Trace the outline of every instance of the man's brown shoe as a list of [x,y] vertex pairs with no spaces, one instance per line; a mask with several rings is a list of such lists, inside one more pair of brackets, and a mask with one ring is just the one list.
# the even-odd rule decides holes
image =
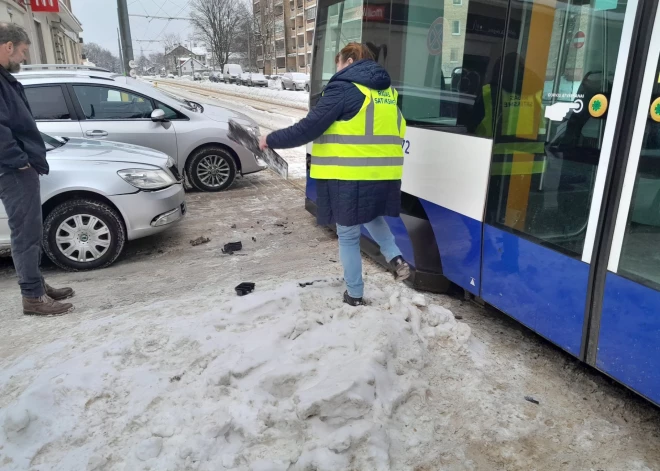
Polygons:
[[46,295],[39,298],[23,298],[23,311],[25,315],[44,316],[58,316],[63,315],[73,310],[73,305],[69,303],[61,303],[53,299]]
[[46,282],[44,284],[46,295],[56,301],[61,301],[73,297],[75,293],[73,289],[67,287],[59,289],[56,289],[50,286]]

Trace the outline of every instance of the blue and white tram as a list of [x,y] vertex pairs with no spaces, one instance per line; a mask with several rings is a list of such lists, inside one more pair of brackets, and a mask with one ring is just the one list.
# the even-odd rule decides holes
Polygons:
[[[318,0],[311,81],[312,103],[334,72],[336,53],[351,40],[369,44],[378,60],[390,73],[409,127],[404,142],[403,215],[388,220],[408,261],[415,267],[414,286],[440,292],[452,282],[506,313],[549,340],[655,402],[660,402],[660,13],[656,0]],[[314,211],[315,181],[307,178],[307,209]]]

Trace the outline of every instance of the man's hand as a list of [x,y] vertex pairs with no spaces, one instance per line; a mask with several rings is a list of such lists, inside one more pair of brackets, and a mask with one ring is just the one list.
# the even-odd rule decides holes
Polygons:
[[261,136],[259,142],[259,146],[260,150],[264,150],[267,148],[268,148],[267,140],[267,136]]

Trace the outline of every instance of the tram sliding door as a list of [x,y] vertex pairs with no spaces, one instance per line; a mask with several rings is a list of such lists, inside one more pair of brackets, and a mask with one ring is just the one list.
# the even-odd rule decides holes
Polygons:
[[598,330],[597,345],[590,346],[596,353],[595,366],[655,402],[660,404],[660,296],[660,35],[660,9],[657,10],[637,109],[630,115],[635,121],[619,202],[602,301],[602,314],[591,327]]
[[483,102],[491,100],[496,111],[485,127],[493,135],[493,151],[484,226],[482,265],[482,298],[574,355],[580,354],[592,251],[616,123],[637,4],[637,0],[511,0],[503,63],[492,82],[499,91],[497,100],[490,95]]

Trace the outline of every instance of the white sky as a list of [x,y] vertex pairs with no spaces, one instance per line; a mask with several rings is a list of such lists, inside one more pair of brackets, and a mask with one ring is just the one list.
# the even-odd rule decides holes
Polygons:
[[[72,0],[72,11],[81,22],[83,27],[83,36],[85,43],[96,43],[118,55],[118,45],[117,32],[118,24],[116,0]],[[130,17],[131,31],[133,42],[134,56],[138,57],[142,47],[145,55],[155,52],[164,52],[162,43],[139,43],[136,39],[161,39],[168,33],[180,33],[182,39],[186,40],[192,29],[189,22],[181,20],[165,20]],[[128,0],[129,14],[135,14],[174,17],[189,17],[191,0]]]

